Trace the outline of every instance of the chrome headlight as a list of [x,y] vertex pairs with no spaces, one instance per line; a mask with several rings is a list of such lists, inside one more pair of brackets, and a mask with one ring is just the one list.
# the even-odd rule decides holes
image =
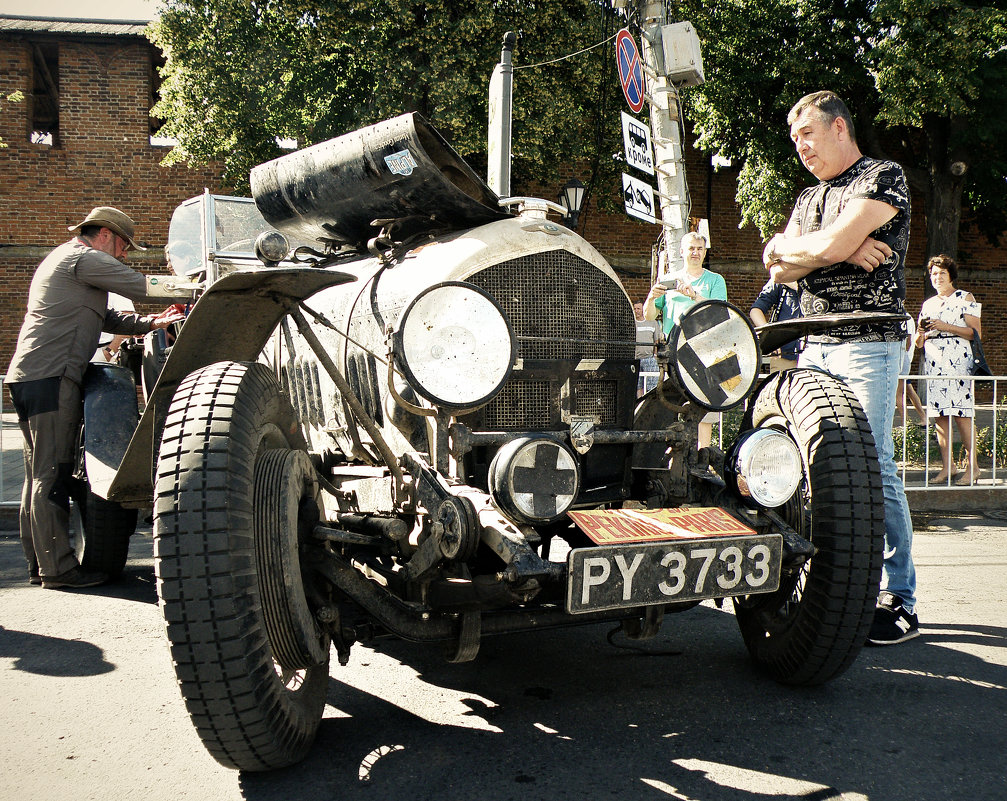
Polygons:
[[281,232],[271,230],[260,233],[257,237],[254,244],[254,253],[266,266],[275,265],[287,257],[290,247],[287,239]]
[[803,477],[803,463],[797,444],[783,432],[768,428],[759,428],[744,434],[729,452],[726,468],[729,479],[741,496],[767,508],[774,508],[782,505],[794,495]]
[[685,312],[672,332],[671,342],[672,367],[677,377],[677,381],[688,396],[701,407],[714,411],[726,410],[740,403],[748,396],[758,377],[761,355],[758,339],[752,323],[740,309],[724,301],[708,300],[696,304]]
[[519,438],[511,441],[500,448],[491,463],[489,470],[489,487],[491,496],[499,508],[513,520],[523,523],[546,523],[561,518],[575,501],[579,492],[579,468],[575,457],[565,445],[551,438],[539,435]]
[[446,406],[455,411],[475,409],[489,402],[502,388],[511,373],[516,354],[516,339],[502,310],[495,300],[481,288],[462,282],[444,282],[425,289],[411,301],[400,318],[393,340],[396,361],[410,385],[421,395],[436,405]]

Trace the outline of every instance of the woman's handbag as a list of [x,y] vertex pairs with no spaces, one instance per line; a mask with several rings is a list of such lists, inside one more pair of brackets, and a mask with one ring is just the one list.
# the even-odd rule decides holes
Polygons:
[[989,366],[985,356],[982,344],[978,331],[973,328],[973,337],[971,341],[972,353],[972,359],[969,372],[975,376],[992,376],[992,372]]

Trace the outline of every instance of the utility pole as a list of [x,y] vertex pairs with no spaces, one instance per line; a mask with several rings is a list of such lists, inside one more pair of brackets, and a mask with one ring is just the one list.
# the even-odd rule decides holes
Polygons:
[[679,242],[688,229],[689,194],[685,175],[678,90],[668,78],[665,63],[662,30],[667,24],[664,2],[638,0],[642,25],[641,53],[650,104],[650,117],[664,242],[654,278],[677,268],[680,262]]

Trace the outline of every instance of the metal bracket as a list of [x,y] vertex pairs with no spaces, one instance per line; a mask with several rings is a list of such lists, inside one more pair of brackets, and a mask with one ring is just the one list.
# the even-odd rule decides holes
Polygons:
[[519,216],[543,219],[549,210],[553,211],[565,216],[567,212],[566,208],[555,202],[539,198],[520,196],[514,196],[501,199],[498,204],[502,207],[518,206],[517,212]]
[[621,627],[627,638],[633,640],[652,639],[659,631],[664,618],[665,611],[663,606],[648,606],[642,618],[630,618],[622,620]]
[[480,540],[480,527],[475,507],[469,499],[453,494],[450,488],[442,482],[439,475],[416,454],[403,454],[401,462],[415,479],[414,487],[419,504],[427,510],[433,520],[428,538],[422,543],[405,568],[405,579],[412,581],[420,578],[430,571],[441,559],[464,561],[474,555]]

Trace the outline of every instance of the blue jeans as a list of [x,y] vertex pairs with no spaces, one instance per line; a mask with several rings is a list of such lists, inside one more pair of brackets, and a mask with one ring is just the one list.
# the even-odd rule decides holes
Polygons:
[[881,588],[901,598],[904,608],[911,613],[915,605],[916,576],[912,556],[912,523],[904,487],[895,465],[892,429],[897,384],[905,348],[903,341],[887,342],[809,343],[800,355],[799,366],[819,368],[844,381],[854,393],[863,407],[874,435],[880,464],[885,510],[885,543],[883,573]]

